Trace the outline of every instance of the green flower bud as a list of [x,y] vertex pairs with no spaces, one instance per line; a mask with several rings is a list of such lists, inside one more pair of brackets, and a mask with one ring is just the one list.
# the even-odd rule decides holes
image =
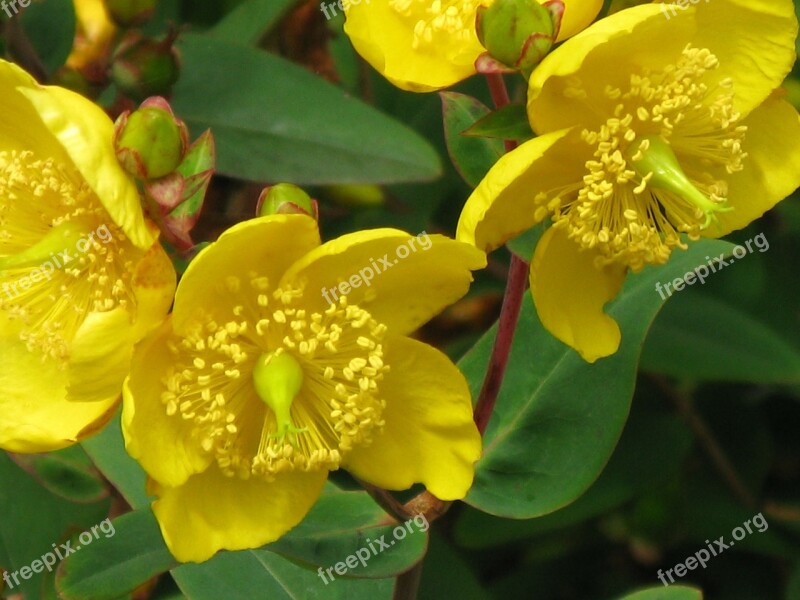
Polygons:
[[477,13],[477,34],[481,44],[488,50],[488,61],[485,55],[477,61],[481,72],[492,72],[491,62],[500,63],[493,71],[501,71],[505,67],[521,71],[527,76],[550,50],[557,37],[565,4],[560,0],[553,0],[544,6],[535,0],[496,0],[490,7],[480,6]]
[[124,27],[129,27],[143,24],[151,18],[154,12],[157,3],[156,0],[105,0],[105,3],[111,17],[117,25]]
[[168,103],[162,98],[152,98],[142,104],[140,108],[132,113],[127,112],[120,115],[115,124],[115,147],[118,160],[129,173],[143,180],[150,180],[162,177],[174,171],[181,164],[188,141],[188,132],[184,123],[175,117]]
[[178,54],[173,45],[175,38],[172,34],[160,42],[145,38],[133,32],[122,43],[115,54],[111,68],[111,79],[124,94],[135,101],[140,101],[151,96],[168,96],[179,75],[180,67]]
[[305,214],[318,219],[318,209],[317,202],[310,197],[304,190],[295,185],[287,183],[281,183],[264,189],[259,197],[256,212],[258,217],[277,214]]

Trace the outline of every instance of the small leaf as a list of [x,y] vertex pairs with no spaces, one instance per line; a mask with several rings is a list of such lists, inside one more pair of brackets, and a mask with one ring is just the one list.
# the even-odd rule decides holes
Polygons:
[[[106,499],[96,503],[72,503],[46,489],[8,458],[5,452],[0,451],[0,570],[5,569],[13,573],[25,567],[31,568],[32,562],[53,549],[52,545],[65,541],[72,534],[85,531],[107,517],[110,501]],[[11,595],[19,594],[26,598],[49,599],[54,596],[53,590],[54,566],[41,573],[34,573],[30,579],[18,578],[17,585],[7,586],[3,593]]]
[[421,517],[398,524],[388,525],[386,513],[363,491],[344,492],[329,484],[325,492],[306,518],[296,527],[278,541],[264,547],[292,559],[325,569],[345,561],[350,556],[364,559],[354,560],[348,566],[347,577],[383,578],[397,575],[407,570],[423,557],[427,548],[427,533],[428,523]]
[[509,104],[480,119],[462,133],[462,135],[472,137],[481,137],[522,142],[536,137],[529,124],[526,108],[524,104]]
[[135,589],[153,577],[172,568],[177,564],[164,543],[158,524],[151,510],[147,508],[123,515],[112,522],[113,529],[71,555],[60,565],[56,579],[56,586],[62,600],[113,600]]
[[440,92],[443,108],[443,116],[445,139],[450,157],[455,167],[467,184],[474,188],[479,184],[489,170],[505,152],[502,141],[485,138],[472,138],[463,136],[462,132],[490,113],[490,109],[473,97],[453,92]]
[[86,455],[79,447],[72,447],[61,451],[44,454],[8,454],[12,459],[50,492],[67,500],[79,503],[95,503],[109,496],[105,482],[95,469]]
[[[76,29],[76,17],[74,8],[71,0],[44,0],[40,2],[32,2],[19,16],[21,25],[48,73],[51,74],[65,63],[72,48]],[[14,3],[8,2],[12,7]]]

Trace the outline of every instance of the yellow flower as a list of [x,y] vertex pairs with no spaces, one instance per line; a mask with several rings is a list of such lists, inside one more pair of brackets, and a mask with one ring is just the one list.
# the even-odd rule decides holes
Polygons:
[[179,284],[172,317],[137,350],[124,394],[123,426],[128,452],[140,462],[151,478],[149,489],[159,497],[152,505],[168,547],[179,561],[204,561],[221,549],[253,549],[280,537],[303,518],[319,496],[329,472],[344,467],[357,477],[383,488],[405,489],[419,481],[442,500],[463,498],[470,486],[481,449],[480,436],[472,420],[470,395],[464,378],[445,354],[406,336],[465,293],[472,278],[470,271],[486,264],[483,254],[470,246],[436,235],[428,236],[427,248],[405,253],[418,239],[393,228],[360,232],[321,245],[315,220],[299,214],[265,216],[234,226],[195,258]]
[[[445,88],[475,74],[475,60],[485,51],[478,40],[476,30],[476,12],[479,5],[490,6],[493,0],[361,0],[359,3],[349,0],[344,3],[346,16],[345,30],[357,52],[378,71],[396,86],[409,91],[424,92]],[[565,0],[565,11],[558,41],[570,37],[590,24],[602,6],[602,0]]]
[[648,264],[665,264],[674,248],[686,248],[680,238],[718,237],[749,224],[800,185],[800,124],[796,110],[773,93],[794,64],[797,22],[791,0],[715,0],[665,14],[666,5],[646,5],[622,11],[597,23],[558,48],[541,63],[529,81],[528,116],[538,136],[499,160],[469,198],[459,222],[458,238],[490,251],[533,225],[551,217],[553,225],[540,240],[532,260],[531,289],[542,323],[559,339],[578,350],[588,362],[615,353],[621,340],[617,323],[602,311],[604,304],[616,296],[628,270],[638,271]]
[[18,452],[41,452],[64,447],[95,431],[112,414],[129,367],[133,343],[158,324],[168,311],[175,285],[175,272],[143,218],[136,186],[118,164],[112,147],[113,123],[97,106],[75,93],[56,87],[42,87],[17,66],[0,60],[0,391],[0,448]]
[[76,36],[72,51],[66,62],[67,66],[77,69],[85,67],[101,59],[106,56],[116,33],[116,27],[110,18],[103,0],[73,0],[76,17]]

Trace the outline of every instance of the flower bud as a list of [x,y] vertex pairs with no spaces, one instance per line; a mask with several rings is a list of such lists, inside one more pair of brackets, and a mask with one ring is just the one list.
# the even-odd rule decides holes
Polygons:
[[318,219],[318,208],[317,201],[312,199],[306,192],[297,186],[287,183],[281,183],[264,189],[259,197],[256,212],[258,217],[277,214],[305,214]]
[[116,52],[111,68],[111,79],[124,94],[135,101],[140,101],[150,96],[167,96],[178,78],[180,67],[178,54],[173,45],[175,39],[174,35],[170,35],[164,40],[160,42],[132,33],[124,40]]
[[565,4],[560,0],[552,0],[543,5],[535,0],[496,0],[490,7],[480,6],[477,12],[477,35],[482,45],[487,49],[488,57],[484,55],[478,59],[476,66],[483,72],[493,72],[488,66],[495,61],[499,63],[496,70],[501,70],[505,67],[521,71],[527,76],[550,50],[557,37]]
[[105,0],[108,11],[115,23],[123,27],[129,27],[143,24],[151,18],[155,10],[156,4],[156,0]]
[[158,179],[174,171],[181,164],[188,141],[188,132],[184,123],[175,117],[168,103],[162,98],[155,97],[147,100],[133,113],[125,112],[116,120],[114,140],[117,158],[128,173],[144,180]]

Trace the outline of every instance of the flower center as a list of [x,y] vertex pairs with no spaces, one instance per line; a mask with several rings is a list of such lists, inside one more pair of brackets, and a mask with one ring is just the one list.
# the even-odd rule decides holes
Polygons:
[[[607,86],[603,92],[613,107],[613,115],[596,131],[583,130],[580,137],[594,150],[592,159],[586,162],[587,173],[581,185],[565,190],[548,208],[554,211],[554,226],[564,228],[582,247],[599,250],[602,262],[622,262],[636,271],[651,263],[661,264],[667,261],[673,248],[686,248],[681,233],[694,240],[716,217],[716,213],[732,210],[727,204],[727,176],[742,169],[746,154],[741,147],[747,127],[737,124],[740,118],[733,105],[734,96],[731,79],[723,79],[711,87],[704,81],[706,74],[718,68],[719,62],[709,50],[687,46],[676,63],[656,72],[646,70],[631,76],[628,90]],[[565,96],[586,96],[580,82],[575,80],[565,90]]]
[[20,323],[20,337],[31,351],[38,351],[64,364],[68,356],[70,341],[88,313],[108,311],[134,302],[130,284],[134,254],[142,252],[130,250],[123,232],[110,219],[94,193],[73,166],[59,164],[51,159],[37,160],[32,152],[1,151],[0,156],[0,309],[11,319]]
[[177,336],[169,346],[177,361],[165,378],[162,399],[167,415],[188,421],[192,440],[203,452],[212,455],[227,476],[273,478],[277,473],[296,470],[337,469],[344,455],[355,447],[370,444],[372,432],[383,427],[382,415],[385,403],[379,396],[379,382],[389,367],[383,363],[382,341],[387,327],[375,321],[365,309],[347,303],[346,295],[322,312],[309,312],[302,308],[303,289],[276,289],[271,292],[267,279],[251,272],[248,282],[232,276],[223,284],[226,292],[242,299],[223,323],[206,313],[196,313],[185,335]]
[[292,445],[296,447],[296,434],[307,430],[294,427],[290,412],[293,401],[302,387],[303,379],[303,371],[298,361],[280,347],[277,351],[262,354],[256,361],[253,371],[254,386],[257,394],[260,398],[272,411],[277,428],[273,435],[281,445],[288,434],[292,434]]
[[412,45],[413,50],[428,47],[448,47],[456,41],[467,42],[476,37],[475,29],[476,12],[481,0],[389,0],[389,5],[401,17],[414,23]]

